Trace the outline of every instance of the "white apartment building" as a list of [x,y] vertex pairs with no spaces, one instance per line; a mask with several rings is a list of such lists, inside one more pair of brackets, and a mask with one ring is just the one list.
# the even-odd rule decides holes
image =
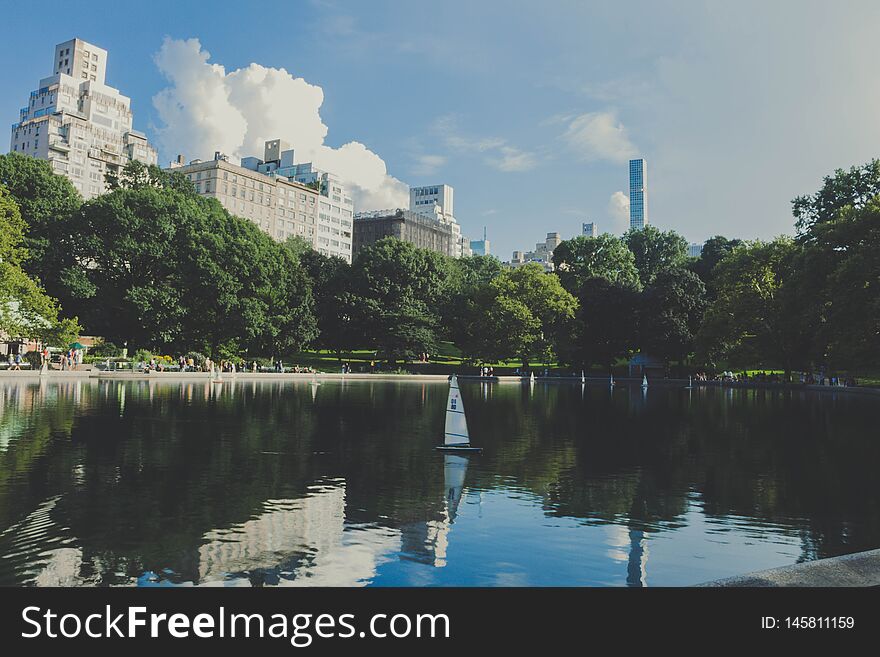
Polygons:
[[454,190],[451,186],[442,184],[410,188],[410,211],[425,216],[429,217],[449,226],[453,234],[453,257],[471,256],[470,240],[462,236],[460,227],[454,216]]
[[157,164],[157,151],[149,144],[145,135],[134,130],[130,99],[105,83],[107,51],[80,39],[73,39],[56,46],[54,50],[53,75],[40,80],[38,89],[31,92],[27,106],[20,110],[19,122],[12,125],[10,150],[49,161],[55,172],[68,177],[84,198],[89,199],[106,191],[105,174],[116,172],[133,159],[149,164]]
[[553,253],[562,240],[558,232],[547,233],[546,241],[537,243],[534,250],[529,252],[517,251],[513,251],[511,260],[506,264],[511,267],[515,268],[531,262],[537,263],[542,265],[546,271],[553,271],[554,267],[552,260]]
[[[323,190],[285,175],[294,167],[308,167],[311,171],[311,165],[293,165],[293,150],[276,151],[280,140],[266,142],[265,159],[250,157],[242,159],[242,166],[232,164],[225,155],[216,152],[213,160],[207,161],[194,160],[184,165],[181,158],[170,167],[188,176],[199,194],[217,199],[232,214],[250,220],[275,239],[281,242],[295,235],[305,239],[314,249],[327,256],[338,256],[351,263],[352,251],[352,203],[344,188],[331,173],[313,171],[316,181],[322,183]],[[289,161],[288,167],[281,165]]]

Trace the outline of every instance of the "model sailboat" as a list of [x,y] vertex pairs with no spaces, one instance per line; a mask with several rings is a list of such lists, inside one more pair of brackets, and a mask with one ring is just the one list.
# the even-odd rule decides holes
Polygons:
[[646,375],[643,375],[643,379],[642,386],[640,386],[644,389],[648,387],[648,381]]
[[585,378],[585,374],[583,370],[582,369],[581,376],[581,382],[583,385],[586,381]]
[[444,445],[436,447],[437,450],[455,453],[474,452],[481,452],[482,448],[471,446],[464,408],[458,385],[457,376],[453,374],[451,378],[446,408],[444,439]]

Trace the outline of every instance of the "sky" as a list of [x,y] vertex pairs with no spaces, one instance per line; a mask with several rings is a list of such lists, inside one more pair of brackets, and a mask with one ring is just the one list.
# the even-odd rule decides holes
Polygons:
[[262,142],[278,136],[290,142],[298,158],[339,174],[353,187],[357,210],[407,205],[407,185],[447,183],[455,188],[455,214],[464,234],[479,240],[485,226],[494,254],[508,260],[512,250],[529,250],[550,231],[567,238],[580,234],[582,221],[595,221],[601,231],[621,234],[628,226],[628,158],[647,159],[649,221],[661,229],[674,229],[695,243],[717,234],[755,240],[793,232],[790,199],[818,190],[824,175],[880,156],[880,77],[875,44],[880,21],[880,4],[871,0],[828,3],[802,0],[720,2],[625,0],[619,2],[410,0],[249,2],[96,2],[79,12],[52,0],[40,3],[39,15],[59,17],[49,22],[7,0],[0,0],[5,29],[0,54],[9,65],[0,68],[0,119],[11,125],[42,77],[52,74],[53,45],[78,36],[109,51],[107,83],[132,99],[134,123],[159,149],[163,166],[181,152],[187,159],[211,157],[219,149],[234,157],[262,154]]

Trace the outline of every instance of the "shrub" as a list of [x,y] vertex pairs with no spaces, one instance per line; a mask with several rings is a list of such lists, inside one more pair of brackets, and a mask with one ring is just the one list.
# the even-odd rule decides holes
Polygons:
[[122,348],[119,347],[111,342],[102,341],[99,342],[89,349],[89,354],[96,357],[118,357],[122,355]]

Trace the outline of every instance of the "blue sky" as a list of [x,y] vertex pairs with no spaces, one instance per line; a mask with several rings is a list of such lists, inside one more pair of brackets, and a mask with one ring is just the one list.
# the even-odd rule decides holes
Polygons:
[[813,192],[833,169],[867,161],[880,151],[880,86],[874,43],[880,20],[880,2],[753,2],[425,2],[179,2],[107,3],[98,11],[72,11],[67,3],[41,2],[39,14],[60,19],[39,21],[32,10],[7,9],[0,53],[9,65],[0,71],[0,115],[10,125],[41,77],[51,74],[53,45],[76,35],[109,50],[108,83],[132,98],[136,126],[158,143],[163,164],[181,151],[189,158],[210,156],[217,147],[236,155],[256,153],[254,145],[279,133],[297,150],[329,168],[332,163],[360,185],[357,198],[374,206],[400,199],[402,184],[448,183],[455,187],[456,214],[464,233],[476,239],[486,225],[494,253],[506,260],[513,249],[529,249],[549,231],[575,236],[584,220],[598,221],[601,230],[620,233],[623,229],[628,157],[647,157],[650,222],[699,242],[714,234],[751,239],[793,232],[789,201],[797,194]]

